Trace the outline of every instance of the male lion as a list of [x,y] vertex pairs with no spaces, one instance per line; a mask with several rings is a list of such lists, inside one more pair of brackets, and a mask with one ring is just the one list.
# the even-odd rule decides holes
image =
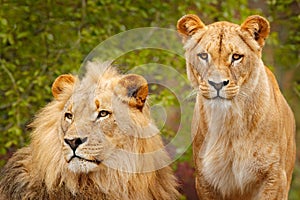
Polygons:
[[217,22],[207,26],[195,15],[190,14],[182,17],[177,24],[178,31],[183,37],[186,59],[188,77],[193,87],[198,91],[195,106],[192,127],[192,133],[194,137],[193,152],[196,169],[196,186],[198,195],[201,200],[221,199],[236,200],[258,199],[263,200],[278,200],[287,199],[295,160],[295,123],[293,113],[281,93],[275,78],[271,71],[265,67],[261,59],[261,54],[264,42],[270,31],[268,20],[256,15],[248,17],[241,26],[227,22]]
[[0,176],[0,199],[44,199],[93,199],[134,200],[143,199],[170,200],[177,199],[176,181],[170,167],[164,165],[169,158],[163,147],[162,141],[157,129],[150,118],[150,112],[146,100],[148,93],[148,87],[145,79],[137,75],[121,75],[108,64],[101,64],[93,62],[88,64],[86,75],[81,80],[71,75],[60,75],[53,84],[52,89],[54,100],[43,109],[37,116],[32,125],[34,129],[32,136],[32,141],[30,145],[17,151],[4,168]]

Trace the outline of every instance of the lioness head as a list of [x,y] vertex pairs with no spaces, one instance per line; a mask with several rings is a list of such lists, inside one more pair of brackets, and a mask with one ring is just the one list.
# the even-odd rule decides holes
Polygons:
[[263,66],[261,59],[261,51],[265,40],[269,33],[269,24],[267,20],[257,15],[248,17],[241,25],[238,25],[227,22],[217,22],[206,26],[196,15],[190,14],[182,17],[177,24],[178,31],[183,37],[183,41],[185,45],[186,53],[187,71],[188,77],[194,87],[198,89],[203,97],[210,100],[219,99],[231,100],[238,95],[243,87],[243,91],[252,91],[257,83],[259,72],[257,69]]
[[[104,70],[99,69],[99,65],[91,63],[87,67],[87,74],[80,80],[72,75],[62,75],[57,78],[53,84],[52,89],[53,95],[58,103],[61,103],[62,107],[60,114],[60,136],[59,140],[61,144],[62,152],[64,158],[68,169],[77,173],[94,171],[100,168],[103,163],[115,162],[120,165],[130,161],[125,158],[117,158],[116,153],[116,149],[137,153],[140,151],[135,144],[137,137],[147,137],[138,132],[150,125],[150,117],[148,109],[145,103],[148,93],[147,81],[141,76],[131,74],[127,75],[120,75],[112,68],[106,66]],[[114,159],[120,159],[117,161],[110,161]]]

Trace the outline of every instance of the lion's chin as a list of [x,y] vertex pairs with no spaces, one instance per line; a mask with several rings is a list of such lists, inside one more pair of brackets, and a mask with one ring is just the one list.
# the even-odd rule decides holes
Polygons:
[[76,173],[88,173],[94,171],[96,171],[98,168],[98,164],[94,162],[92,162],[78,158],[73,158],[68,164],[68,169],[73,172]]
[[202,95],[205,99],[209,100],[213,100],[218,102],[222,102],[227,100],[228,101],[232,100],[232,98],[228,98],[223,96],[212,96]]

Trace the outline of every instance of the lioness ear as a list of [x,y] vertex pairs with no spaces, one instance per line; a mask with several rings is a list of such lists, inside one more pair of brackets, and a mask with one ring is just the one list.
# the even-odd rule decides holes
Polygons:
[[148,94],[148,85],[146,80],[141,76],[133,74],[129,74],[120,79],[117,84],[114,91],[116,95],[120,97],[122,101],[123,101],[127,102],[130,106],[138,108],[140,111],[143,108]]
[[243,31],[244,30],[248,31],[257,42],[262,48],[264,46],[265,40],[268,36],[270,31],[270,26],[268,21],[264,18],[258,15],[252,15],[254,16],[250,16],[242,23],[241,27]]
[[55,99],[58,99],[58,96],[62,93],[63,93],[66,88],[70,86],[73,86],[75,82],[75,77],[73,75],[65,74],[66,75],[62,75],[57,78],[56,79],[52,85],[52,93]]
[[205,25],[200,19],[197,15],[191,14],[187,14],[189,15],[184,15],[183,17],[178,20],[177,25],[177,29],[179,33],[183,35],[183,37],[187,38],[187,37],[191,36],[196,33],[199,29],[201,29],[205,27]]

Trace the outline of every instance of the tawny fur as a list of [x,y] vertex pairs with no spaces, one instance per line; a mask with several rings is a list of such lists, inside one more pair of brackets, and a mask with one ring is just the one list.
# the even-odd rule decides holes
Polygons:
[[[154,124],[151,119],[146,99],[148,92],[147,82],[142,77],[135,75],[121,75],[107,64],[89,63],[87,75],[81,80],[71,75],[62,75],[54,83],[52,89],[55,99],[38,114],[32,124],[33,130],[31,144],[17,151],[4,167],[1,173],[0,188],[0,200],[41,199],[94,199],[114,199],[131,200],[144,199],[169,200],[177,199],[176,181],[169,166],[160,164],[168,161],[169,157],[163,149],[162,141]],[[73,138],[88,138],[76,150],[77,155],[90,161],[76,158],[71,159],[73,152],[65,141]],[[108,110],[110,114],[102,118],[97,116],[101,110]],[[159,153],[153,154],[157,149]]]
[[241,26],[227,22],[217,22],[207,26],[195,15],[185,15],[177,23],[178,32],[183,36],[183,41],[186,52],[187,74],[197,94],[192,125],[193,143],[193,153],[196,169],[196,187],[198,195],[201,200],[223,199],[230,200],[242,199],[247,200],[287,200],[290,186],[295,159],[295,120],[291,110],[279,89],[276,79],[270,70],[265,67],[261,59],[261,54],[264,42],[269,33],[269,23],[262,17],[256,15],[248,17]]

